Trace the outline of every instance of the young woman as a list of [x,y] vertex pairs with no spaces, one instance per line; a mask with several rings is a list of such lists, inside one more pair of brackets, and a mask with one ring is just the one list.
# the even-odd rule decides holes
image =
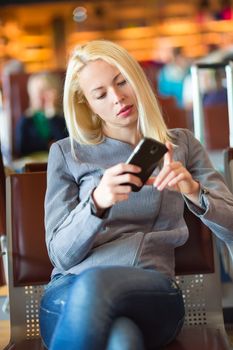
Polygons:
[[[100,350],[153,349],[160,348],[173,340],[181,328],[184,320],[184,308],[181,291],[174,281],[174,249],[185,243],[188,237],[188,230],[183,217],[184,204],[222,239],[228,242],[233,241],[233,197],[221,177],[213,168],[204,149],[188,130],[179,129],[167,130],[154,95],[140,66],[123,48],[109,41],[91,41],[75,49],[69,61],[64,90],[64,113],[70,137],[57,142],[51,146],[48,165],[48,176],[45,206],[46,239],[49,255],[54,266],[51,280],[42,299],[40,313],[41,334],[46,346],[51,350],[70,349]],[[152,176],[139,192],[132,192],[129,183],[140,186],[139,167],[125,163],[138,141],[145,136],[150,137],[166,144],[168,150],[161,165],[156,168]]]

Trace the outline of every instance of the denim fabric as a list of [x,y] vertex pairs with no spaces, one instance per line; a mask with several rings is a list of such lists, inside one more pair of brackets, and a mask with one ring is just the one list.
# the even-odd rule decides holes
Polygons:
[[121,349],[125,350],[145,350],[143,336],[141,331],[134,321],[130,320],[129,318],[123,317],[118,317],[113,323],[109,337],[108,342],[106,349],[107,350],[119,350],[120,347]]
[[98,267],[87,270],[80,275],[66,275],[52,281],[46,290],[41,302],[40,319],[41,335],[46,346],[51,350],[77,349],[82,350],[127,350],[158,349],[174,339],[182,326],[184,317],[184,308],[182,294],[176,283],[160,272],[132,267],[116,267]]

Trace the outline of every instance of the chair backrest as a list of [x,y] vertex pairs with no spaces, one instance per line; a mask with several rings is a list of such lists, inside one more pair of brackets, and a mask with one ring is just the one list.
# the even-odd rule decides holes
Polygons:
[[14,138],[14,132],[17,123],[19,119],[28,106],[29,104],[29,98],[27,92],[27,82],[30,74],[21,72],[19,73],[15,73],[8,75],[3,76],[2,86],[5,105],[7,115],[10,121],[9,125],[10,129],[9,131],[11,139],[10,143],[11,147],[11,156],[15,157],[17,155],[15,147]]
[[[28,172],[30,173],[12,174],[7,178],[7,230],[9,245],[9,285],[11,332],[11,343],[22,342],[26,339],[39,339],[38,309],[42,293],[44,288],[44,284],[48,282],[52,267],[48,257],[45,245],[45,233],[43,221],[43,209],[46,184],[46,172]],[[216,268],[216,256],[213,252],[213,245],[211,232],[207,229],[203,225],[192,213],[187,211],[185,215],[190,231],[190,238],[188,243],[176,250],[177,274],[176,278],[183,291],[186,310],[186,326],[194,326],[198,325],[211,327],[217,325],[218,329],[223,329],[223,322],[221,300],[221,292],[218,268]]]
[[206,106],[203,108],[204,114],[204,141],[207,149],[210,150],[224,149],[229,147],[229,127],[228,110],[228,106],[225,104],[215,104],[217,105]]
[[1,146],[0,149],[0,235],[5,234],[6,234],[6,203],[6,191],[5,186],[6,188],[5,181],[5,172],[4,167],[1,150]]
[[26,163],[24,166],[24,171],[27,172],[34,172],[47,171],[47,162],[29,162],[31,163]]
[[162,111],[163,117],[167,126],[169,129],[176,128],[182,128],[191,129],[191,122],[189,121],[189,117],[187,111],[178,107],[174,97],[167,97],[157,96],[158,101],[160,105]]
[[[5,174],[3,161],[2,157],[1,148],[0,146],[0,235],[1,253],[4,254],[5,252],[4,249],[4,243],[6,232],[6,199],[5,178]],[[4,264],[3,260],[4,259],[4,255],[3,254],[3,258],[0,259],[0,286],[5,284],[6,282],[5,274],[4,269]]]
[[10,310],[11,334],[11,344],[18,343],[27,340],[39,338],[39,329],[38,310],[40,299],[44,289],[44,285],[49,281],[51,273],[52,267],[48,257],[45,242],[44,215],[44,199],[46,187],[46,172],[30,172],[19,174],[13,174],[7,177],[6,187],[7,191],[7,223],[9,271],[9,288]]
[[228,186],[231,191],[233,192],[233,148],[228,148],[224,150],[224,173],[226,180]]
[[163,65],[159,63],[152,60],[146,60],[142,61],[139,61],[140,64],[144,72],[147,77],[150,84],[154,92],[157,92],[157,79],[158,73],[162,66]]
[[184,216],[185,220],[187,224],[189,231],[189,238],[183,246],[176,248],[175,252],[175,256],[176,266],[175,268],[176,276],[185,275],[193,275],[201,273],[213,273],[215,269],[214,262],[213,245],[212,234],[209,228],[201,222],[199,218],[195,216],[192,212],[188,210],[185,205]]

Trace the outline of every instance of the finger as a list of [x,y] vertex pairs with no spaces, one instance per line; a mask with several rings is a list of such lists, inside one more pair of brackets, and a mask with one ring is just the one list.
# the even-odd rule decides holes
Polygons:
[[165,166],[165,164],[163,167],[156,178],[154,185],[155,187],[159,187],[162,182],[166,179],[169,174],[172,174],[172,172],[177,172],[177,170],[181,167],[179,162],[174,162],[170,164],[169,164]]
[[182,174],[179,174],[171,180],[169,181],[168,186],[171,187],[176,185],[180,182],[186,179],[186,177],[184,173],[180,173]]
[[156,178],[157,177],[150,177],[146,182],[145,184],[148,185],[154,185]]
[[114,175],[119,175],[123,173],[139,173],[141,170],[142,169],[138,166],[132,164],[120,163],[112,167],[107,170],[109,174]]
[[173,170],[174,171],[168,173],[166,177],[157,185],[157,189],[160,191],[164,189],[165,187],[169,186],[169,183],[173,181],[175,179],[181,175],[180,171],[178,170],[180,169],[177,169]]
[[173,146],[171,142],[168,141],[165,143],[167,148],[168,148],[168,152],[164,155],[164,165],[170,164],[173,160]]
[[117,185],[123,185],[127,183],[133,184],[139,187],[143,186],[142,185],[142,182],[140,178],[139,177],[129,173],[124,173],[126,174],[119,175],[114,178],[112,184]]

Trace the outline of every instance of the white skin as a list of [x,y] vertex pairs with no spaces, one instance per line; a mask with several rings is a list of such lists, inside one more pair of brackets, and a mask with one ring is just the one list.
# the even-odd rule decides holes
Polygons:
[[[80,86],[92,111],[98,115],[103,121],[103,131],[106,136],[136,145],[140,138],[137,125],[138,121],[138,113],[135,93],[130,85],[117,68],[100,59],[95,61],[90,61],[81,71],[79,77]],[[136,175],[142,170],[138,167],[130,164],[120,163],[106,170],[99,184],[92,193],[93,199],[97,208],[100,212],[119,202],[127,200],[131,192],[131,186],[121,184],[125,183],[131,183],[141,187],[141,180]],[[147,181],[147,185],[153,185],[160,191],[166,188],[180,192],[187,196],[193,202],[198,204],[200,187],[199,183],[195,181],[185,167],[179,162],[173,160],[173,147],[171,143],[167,141],[166,145],[168,150],[164,157],[164,163],[162,168],[157,177],[152,177]]]

